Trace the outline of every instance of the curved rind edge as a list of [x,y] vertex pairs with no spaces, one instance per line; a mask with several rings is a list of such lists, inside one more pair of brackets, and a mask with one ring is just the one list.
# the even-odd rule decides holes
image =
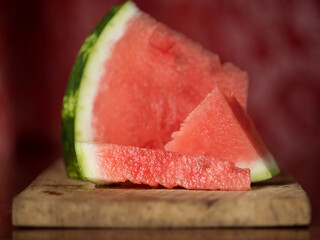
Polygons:
[[61,117],[61,125],[62,151],[64,160],[68,176],[74,178],[85,179],[80,169],[76,154],[75,143],[75,121],[78,98],[79,90],[84,71],[89,57],[92,49],[95,45],[100,35],[105,27],[109,22],[117,13],[124,6],[130,2],[126,2],[120,6],[112,8],[102,19],[97,25],[88,37],[87,37],[78,54],[75,62],[72,69],[68,82],[65,94],[63,99]]
[[267,180],[272,178],[280,173],[280,170],[274,158],[270,152],[267,155],[260,159],[249,164],[245,161],[243,163],[241,162],[236,163],[236,166],[242,168],[250,168],[251,180],[252,183]]

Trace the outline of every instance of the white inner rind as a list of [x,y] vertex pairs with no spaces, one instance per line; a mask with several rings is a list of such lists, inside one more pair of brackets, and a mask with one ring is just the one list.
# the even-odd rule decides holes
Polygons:
[[93,106],[102,76],[108,73],[106,68],[105,70],[105,65],[112,55],[112,53],[114,46],[122,37],[126,31],[127,27],[127,22],[135,15],[140,12],[140,11],[133,2],[127,2],[121,8],[110,20],[104,28],[99,37],[96,43],[92,48],[91,52],[84,70],[79,90],[78,101],[75,120],[75,147],[80,169],[84,177],[93,181],[99,174],[99,166],[96,166],[95,161],[95,152],[94,145],[80,143],[84,141],[88,142],[93,141],[94,131],[92,127],[93,115]]
[[95,144],[90,144],[79,142],[75,142],[75,147],[77,154],[77,158],[80,163],[81,172],[88,180],[92,180],[92,177],[97,177],[99,171],[98,167],[95,163],[96,156],[95,152],[96,152],[95,148]]
[[[100,170],[105,168],[99,164],[101,163],[98,161],[101,157],[101,155],[99,155],[99,145],[93,143],[83,142],[76,142],[75,145],[76,150],[79,163],[80,162],[81,162],[80,167],[82,168],[82,172],[86,179],[90,181],[94,182],[98,184],[108,184],[103,178]],[[105,155],[103,160],[108,161],[108,159],[105,159]]]
[[246,161],[236,163],[236,166],[242,168],[250,168],[251,178],[251,182],[256,182],[261,181],[272,178],[273,176],[278,175],[280,171],[273,156],[269,153],[264,157],[259,159],[253,162],[249,163]]
[[94,102],[100,84],[99,83],[102,77],[107,74],[107,69],[105,69],[105,65],[111,56],[115,45],[122,37],[126,31],[128,21],[136,14],[140,11],[133,2],[127,2],[106,25],[92,49],[84,70],[79,91],[78,101],[76,113],[75,126],[75,141],[92,141],[94,134],[92,127],[92,114]]

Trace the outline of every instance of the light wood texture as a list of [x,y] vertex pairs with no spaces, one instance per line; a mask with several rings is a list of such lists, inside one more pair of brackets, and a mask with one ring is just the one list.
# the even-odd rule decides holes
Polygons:
[[97,186],[88,182],[67,178],[63,162],[59,161],[43,173],[21,193],[13,199],[12,219],[14,226],[47,227],[247,227],[270,226],[301,226],[310,224],[311,212],[310,204],[306,194],[300,186],[295,181],[288,177],[280,176],[253,186],[251,191],[238,192],[218,191],[200,191],[192,190],[155,188],[127,183],[117,184],[106,186]]

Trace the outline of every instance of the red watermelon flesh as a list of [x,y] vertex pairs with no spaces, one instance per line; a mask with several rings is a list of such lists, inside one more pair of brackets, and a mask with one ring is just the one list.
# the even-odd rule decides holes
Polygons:
[[180,186],[189,189],[232,190],[250,190],[250,170],[235,167],[235,164],[229,161],[216,159],[209,157],[200,156],[196,157],[184,155],[178,153],[157,149],[148,149],[131,146],[123,146],[103,143],[99,144],[93,143],[77,143],[83,158],[90,158],[90,161],[86,161],[84,170],[87,178],[92,181],[97,182],[119,182],[130,181],[137,184],[146,184],[152,186],[158,186],[159,184],[167,188],[172,188],[176,186]]
[[264,180],[278,174],[279,170],[271,154],[268,150],[262,139],[258,133],[252,121],[243,108],[236,99],[234,95],[224,96],[222,92],[216,87],[206,98],[185,120],[178,132],[172,133],[173,140],[166,145],[165,149],[169,151],[179,152],[183,154],[189,154],[195,156],[203,155],[232,161],[236,163],[236,166],[250,168],[251,172],[251,178],[252,182]]
[[104,62],[104,73],[101,77],[99,84],[99,89],[96,94],[93,102],[91,126],[92,130],[91,139],[78,139],[84,141],[105,142],[124,145],[130,145],[151,148],[163,148],[165,143],[171,140],[171,134],[179,129],[181,123],[187,116],[205,97],[217,84],[225,92],[233,92],[243,106],[246,106],[248,82],[247,74],[231,64],[221,65],[218,56],[204,49],[199,45],[189,40],[182,35],[161,24],[145,13],[138,11],[126,24],[125,34],[114,44],[111,57]]

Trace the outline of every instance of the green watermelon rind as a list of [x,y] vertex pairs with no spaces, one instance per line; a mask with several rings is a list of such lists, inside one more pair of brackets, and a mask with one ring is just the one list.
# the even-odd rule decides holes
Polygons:
[[[99,169],[94,160],[97,156],[97,154],[95,151],[95,145],[87,142],[76,142],[75,144],[75,148],[77,153],[77,157],[82,170],[82,173],[84,177],[85,175],[85,179],[96,183],[100,183],[100,179],[97,179],[97,176],[99,176]],[[101,182],[101,183],[106,184],[108,184],[105,182]],[[92,159],[89,162],[88,159]]]
[[73,66],[64,97],[62,107],[62,121],[61,125],[62,135],[62,146],[63,156],[68,176],[74,178],[87,179],[81,170],[81,162],[79,162],[75,145],[76,139],[76,135],[79,134],[76,128],[76,121],[79,97],[82,85],[85,79],[88,63],[92,60],[92,56],[95,52],[94,50],[101,37],[105,32],[107,26],[111,27],[115,27],[112,20],[122,12],[125,12],[128,7],[130,8],[132,4],[131,2],[127,2],[117,7],[113,7],[102,19],[97,25],[92,32],[86,39],[80,50]]
[[241,161],[237,163],[236,164],[237,167],[244,168],[250,168],[251,172],[251,183],[258,182],[270,179],[274,177],[280,173],[280,170],[274,158],[270,152],[269,152],[263,157],[253,162],[249,163],[246,161]]
[[266,167],[270,170],[269,171],[265,171],[261,170],[262,171],[256,171],[256,172],[254,176],[255,177],[251,177],[251,183],[258,182],[270,179],[276,176],[280,173],[280,170],[275,161],[276,160],[272,160],[272,161],[266,163]]

